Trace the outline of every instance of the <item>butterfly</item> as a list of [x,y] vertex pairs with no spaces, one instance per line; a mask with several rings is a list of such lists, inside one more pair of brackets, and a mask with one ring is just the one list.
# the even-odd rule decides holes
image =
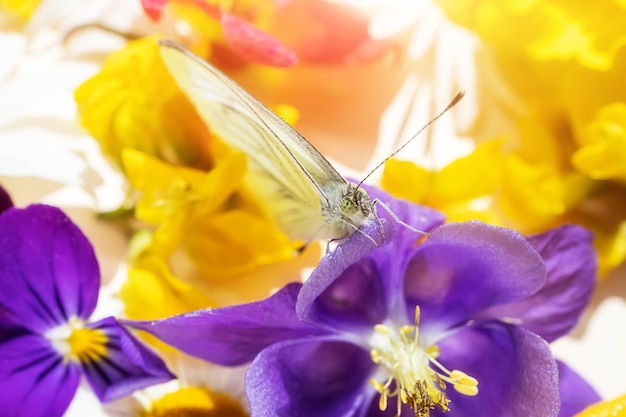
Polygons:
[[160,55],[175,80],[209,128],[224,141],[247,155],[250,172],[248,180],[269,215],[283,232],[292,239],[309,243],[316,239],[342,240],[357,232],[363,233],[376,245],[376,240],[360,230],[363,225],[371,221],[379,221],[374,207],[380,202],[372,199],[360,185],[347,181],[311,143],[264,104],[249,94],[235,82],[215,67],[177,43],[169,40],[160,40]]

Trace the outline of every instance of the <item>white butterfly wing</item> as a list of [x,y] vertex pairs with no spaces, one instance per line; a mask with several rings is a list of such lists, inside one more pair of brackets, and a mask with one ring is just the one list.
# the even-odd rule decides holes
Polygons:
[[265,204],[269,213],[281,229],[292,238],[308,241],[321,231],[326,223],[323,214],[336,205],[341,191],[347,187],[347,182],[314,147],[295,130],[262,103],[247,93],[232,80],[217,69],[176,43],[169,41],[160,41],[162,58],[178,84],[195,106],[198,112],[213,132],[225,141],[248,155],[250,167],[254,171],[250,177],[251,185]]

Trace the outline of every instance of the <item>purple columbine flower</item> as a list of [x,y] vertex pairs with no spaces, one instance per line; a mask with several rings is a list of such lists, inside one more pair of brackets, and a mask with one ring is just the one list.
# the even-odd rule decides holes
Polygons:
[[[364,234],[356,233],[326,256],[304,284],[290,284],[267,299],[249,304],[197,311],[154,322],[132,322],[135,326],[188,353],[222,365],[238,365],[251,361],[245,384],[253,417],[309,417],[442,416],[459,417],[558,416],[561,399],[568,404],[567,414],[599,398],[583,380],[564,366],[561,374],[547,342],[569,332],[589,300],[595,280],[595,258],[589,233],[580,227],[566,226],[528,240],[513,231],[476,222],[445,224],[441,215],[428,209],[393,200],[390,206],[399,218],[417,228],[432,233],[420,243],[413,232],[383,219],[385,242],[376,248]],[[373,222],[362,230],[380,241],[379,226]]]
[[17,417],[62,416],[76,392],[81,375],[87,380],[100,400],[107,401],[119,398],[146,386],[167,381],[173,377],[160,359],[137,340],[112,317],[92,323],[87,322],[96,305],[100,283],[99,267],[91,243],[62,211],[54,207],[42,205],[32,205],[23,209],[10,209],[0,214],[0,414]]

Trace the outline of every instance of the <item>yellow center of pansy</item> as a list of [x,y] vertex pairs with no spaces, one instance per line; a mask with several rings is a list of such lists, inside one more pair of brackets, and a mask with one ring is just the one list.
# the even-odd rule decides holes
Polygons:
[[149,409],[142,413],[142,417],[222,417],[226,416],[231,417],[248,417],[248,413],[244,411],[240,403],[226,394],[215,393],[206,388],[194,387],[185,387],[173,392],[169,393],[158,399],[152,402]]
[[434,345],[424,347],[419,344],[418,332],[420,313],[419,305],[415,311],[415,325],[402,326],[398,329],[382,324],[375,325],[375,334],[370,341],[371,349],[370,353],[373,362],[383,367],[390,374],[384,383],[372,378],[369,382],[380,395],[379,406],[380,410],[386,410],[389,398],[396,398],[397,415],[401,414],[402,404],[406,404],[414,410],[415,416],[424,417],[429,415],[431,409],[438,407],[443,411],[449,411],[449,401],[446,396],[445,392],[447,384],[451,384],[455,390],[464,395],[473,396],[478,393],[478,381],[474,378],[459,370],[449,370],[436,360],[440,350]]
[[71,318],[67,324],[58,327],[47,333],[46,336],[51,342],[58,352],[63,356],[66,361],[83,362],[92,362],[98,360],[106,355],[108,337],[103,331],[86,327],[84,322],[77,318]]

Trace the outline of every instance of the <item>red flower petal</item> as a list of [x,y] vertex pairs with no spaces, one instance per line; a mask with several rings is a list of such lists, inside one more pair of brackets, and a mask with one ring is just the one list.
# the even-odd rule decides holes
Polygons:
[[245,21],[227,13],[223,13],[221,21],[224,35],[230,46],[240,55],[247,60],[256,63],[277,67],[288,67],[294,65],[298,59],[297,55],[288,47],[275,38],[257,28]]
[[159,19],[168,0],[141,0],[141,4],[144,11],[148,16],[151,19],[155,21]]

